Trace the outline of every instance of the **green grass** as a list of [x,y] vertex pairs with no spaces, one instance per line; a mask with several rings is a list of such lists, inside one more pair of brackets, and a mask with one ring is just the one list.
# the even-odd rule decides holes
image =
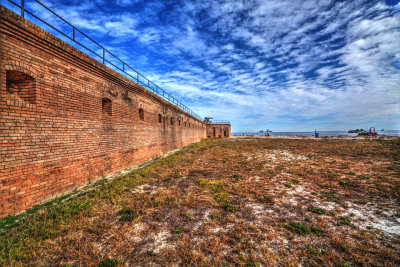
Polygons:
[[351,219],[350,218],[346,216],[342,216],[337,223],[337,225],[345,225],[353,227],[355,226],[351,223]]
[[297,234],[302,235],[306,235],[308,231],[307,226],[303,224],[298,222],[290,222],[290,223],[285,225],[285,228]]
[[225,204],[223,207],[224,210],[229,211],[234,211],[235,209],[233,205],[229,204]]
[[118,266],[119,262],[117,259],[106,259],[102,261],[101,261],[98,266],[101,267],[114,267]]
[[358,186],[357,185],[357,184],[353,182],[349,181],[340,181],[339,184],[341,186],[344,188],[351,189]]
[[192,213],[188,212],[186,212],[184,213],[184,217],[185,217],[189,219],[191,219],[193,217]]
[[310,231],[318,236],[320,236],[324,231],[318,227],[316,226],[310,226]]
[[241,178],[241,176],[237,174],[234,174],[232,177],[237,180]]
[[216,214],[209,214],[208,217],[209,218],[212,220],[221,218],[221,216]]
[[305,235],[309,233],[313,233],[319,236],[324,232],[323,230],[318,227],[314,225],[309,226],[305,224],[298,222],[291,222],[288,224],[284,225],[286,229],[290,230],[290,231],[299,235]]
[[0,220],[0,231],[10,229],[16,226],[20,225],[21,220],[24,220],[25,217],[31,214],[33,214],[40,210],[45,209],[54,205],[59,204],[66,199],[70,198],[73,194],[66,194],[66,195],[56,198],[43,204],[33,206],[33,207],[17,215],[14,215],[8,216]]
[[228,203],[230,199],[230,195],[228,193],[224,192],[217,192],[219,193],[214,193],[213,195],[213,199],[219,204],[226,204]]
[[324,192],[320,193],[320,198],[336,199],[334,198],[336,198],[336,194],[332,192]]
[[181,227],[177,227],[171,230],[172,235],[173,234],[179,234],[183,232],[183,228]]
[[364,205],[368,203],[367,201],[363,200],[355,200],[353,203],[361,205]]
[[324,249],[312,247],[309,247],[305,250],[309,253],[315,255],[324,254],[327,252]]
[[361,180],[368,180],[371,178],[369,176],[365,175],[358,175],[357,178],[359,178]]
[[288,188],[291,188],[293,186],[289,183],[285,183],[284,186]]
[[325,178],[331,178],[329,179],[335,178],[339,175],[329,172],[325,174]]
[[300,181],[296,179],[295,179],[291,181],[293,182],[291,183],[295,184],[299,184]]

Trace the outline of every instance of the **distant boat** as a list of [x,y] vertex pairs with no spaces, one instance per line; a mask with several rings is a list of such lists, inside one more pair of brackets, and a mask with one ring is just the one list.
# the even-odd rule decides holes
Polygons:
[[264,132],[263,128],[260,132],[259,130],[260,134],[262,132]]
[[384,129],[379,130],[382,131],[384,131]]

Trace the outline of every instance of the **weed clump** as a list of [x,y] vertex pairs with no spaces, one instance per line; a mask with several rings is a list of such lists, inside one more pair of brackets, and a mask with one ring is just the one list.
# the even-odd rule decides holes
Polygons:
[[235,173],[232,177],[237,180],[238,180],[242,177],[240,175],[236,174]]
[[191,219],[193,217],[192,213],[188,212],[186,212],[182,215],[185,215],[183,216],[189,219]]
[[293,186],[289,183],[285,183],[284,186],[288,188],[291,188]]
[[302,235],[306,235],[308,231],[306,225],[303,224],[298,222],[292,222],[290,223],[285,225],[285,228],[297,234]]
[[349,181],[341,181],[340,180],[339,185],[343,187],[343,188],[352,189],[358,186],[357,185],[357,184],[353,182]]
[[350,218],[346,216],[342,216],[337,223],[337,225],[345,225],[350,226],[354,228],[354,226],[351,222]]
[[361,180],[368,180],[371,178],[369,176],[365,175],[358,175],[357,178],[359,178]]
[[308,209],[308,211],[318,214],[320,214],[321,215],[326,213],[326,210],[325,209],[312,206],[311,205]]
[[324,249],[312,247],[309,247],[305,250],[309,253],[315,255],[324,254],[327,252]]
[[338,175],[330,172],[329,172],[325,174],[325,178],[330,178],[330,179],[338,177],[336,176]]
[[116,259],[106,259],[102,261],[101,261],[98,266],[101,267],[115,267],[119,265],[119,261]]
[[261,202],[264,203],[274,203],[274,201],[272,197],[268,195],[264,195],[261,197],[256,198]]
[[318,236],[320,236],[324,231],[318,227],[316,226],[310,226],[310,231]]
[[212,220],[217,219],[218,219],[222,216],[215,214],[209,214],[208,217],[209,218]]
[[217,192],[219,193],[214,193],[213,195],[213,199],[219,204],[224,204],[228,203],[230,199],[230,195],[228,193],[224,192]]
[[305,235],[309,233],[313,233],[319,236],[324,232],[323,230],[318,227],[313,225],[309,226],[299,222],[290,222],[290,223],[285,225],[285,228],[299,235]]
[[171,230],[172,235],[173,234],[179,234],[183,232],[183,228],[181,227],[177,227]]
[[356,204],[363,205],[367,204],[367,201],[363,200],[355,200],[354,203]]
[[136,218],[138,217],[138,215],[134,213],[133,212],[132,210],[128,209],[121,209],[119,212],[119,214],[122,216],[118,219],[121,221],[131,221]]
[[233,205],[229,204],[225,204],[223,207],[223,208],[225,211],[229,211],[233,212],[235,209]]
[[224,183],[224,181],[219,180],[215,180],[203,178],[199,178],[201,179],[197,179],[196,182],[198,185],[204,189],[208,189],[213,192],[219,192],[223,191]]

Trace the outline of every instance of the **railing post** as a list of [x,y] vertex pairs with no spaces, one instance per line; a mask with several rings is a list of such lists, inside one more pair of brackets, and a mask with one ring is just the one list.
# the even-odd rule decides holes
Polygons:
[[21,0],[21,15],[24,19],[24,11],[25,9],[24,4],[24,0]]
[[137,82],[139,85],[139,73],[137,73]]
[[105,64],[105,49],[103,47],[103,64]]
[[73,27],[73,40],[75,41],[76,36],[75,27]]
[[123,72],[125,72],[125,63],[123,61]]

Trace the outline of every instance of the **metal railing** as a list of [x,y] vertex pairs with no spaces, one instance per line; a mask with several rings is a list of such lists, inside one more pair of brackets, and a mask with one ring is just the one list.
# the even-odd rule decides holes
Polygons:
[[230,121],[224,120],[209,120],[211,121],[205,123],[210,124],[229,124],[230,126]]
[[[25,1],[21,0],[21,4],[19,5],[11,0],[7,0],[19,8],[21,12],[21,16],[25,18],[25,13],[27,13],[38,20],[45,24],[75,43],[89,51],[101,59],[104,65],[107,63],[123,73],[126,76],[130,78],[135,82],[150,91],[166,100],[170,103],[202,121],[204,119],[194,112],[181,102],[164,90],[155,84],[130,66],[104,47],[92,39],[56,13],[39,1],[33,0],[47,10],[67,24],[72,28],[72,37],[65,33],[61,30],[50,24],[45,21],[26,9]],[[81,43],[77,41],[76,34],[77,32],[81,34],[102,50],[102,55],[100,55],[91,49],[87,47]],[[123,64],[122,65],[122,68],[116,65],[106,58],[106,53],[112,56],[112,58]],[[132,75],[126,71],[134,71],[135,75]]]

